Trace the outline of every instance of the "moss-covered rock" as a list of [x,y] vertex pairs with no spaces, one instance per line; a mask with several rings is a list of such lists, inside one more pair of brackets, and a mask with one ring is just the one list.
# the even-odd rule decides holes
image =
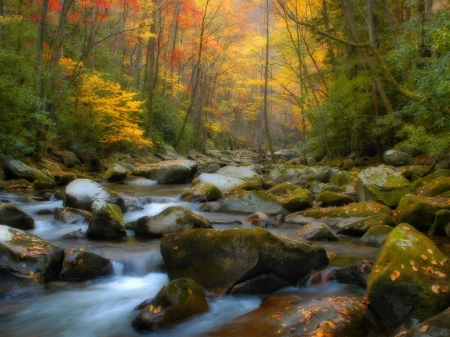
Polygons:
[[200,183],[195,185],[181,194],[181,199],[185,201],[192,202],[202,202],[215,201],[223,197],[222,191],[216,186],[210,183]]
[[240,193],[236,193],[232,195],[229,195],[222,199],[220,203],[220,207],[217,211],[226,212],[233,212],[252,213],[260,211],[263,211],[268,214],[288,213],[282,206],[281,202],[273,196],[267,193],[260,191],[243,191]]
[[366,288],[367,284],[367,280],[372,271],[374,266],[374,262],[372,261],[362,260],[364,261],[360,261],[354,265],[344,267],[333,270],[333,278],[340,283],[350,284],[354,284],[364,288]]
[[3,164],[3,171],[5,176],[7,180],[12,179],[24,179],[30,182],[38,181],[42,184],[47,183],[51,187],[55,185],[55,182],[53,178],[42,171],[31,167],[18,160],[12,159],[6,159]]
[[351,197],[345,194],[338,193],[330,191],[323,191],[317,196],[316,201],[320,202],[322,206],[326,207],[333,206],[341,206],[349,204],[355,202]]
[[328,166],[316,167],[311,167],[300,165],[296,166],[286,165],[276,165],[269,171],[268,178],[278,184],[280,183],[287,182],[304,186],[311,181],[318,181],[328,183],[330,179],[332,170]]
[[301,238],[305,240],[316,241],[338,241],[339,239],[331,230],[328,225],[320,222],[313,222],[311,223],[305,224],[302,228],[292,233],[290,233],[289,237],[294,239]]
[[179,233],[170,234],[162,238],[160,247],[168,275],[171,280],[181,277],[191,278],[208,290],[219,293],[223,293],[229,290],[238,282],[244,282],[261,274],[272,273],[292,284],[316,269],[322,268],[328,264],[328,259],[325,250],[321,247],[310,243],[295,241],[280,237],[258,228],[232,229],[220,231],[200,229],[194,229]]
[[235,319],[214,331],[208,333],[208,336],[279,336],[283,337],[300,336],[344,337],[351,336],[368,336],[376,323],[376,319],[368,307],[353,298],[339,296],[333,297],[325,297],[318,299],[306,299],[302,296],[293,294],[275,294],[264,300],[259,308]]
[[194,161],[186,160],[170,160],[149,164],[141,165],[135,168],[132,172],[133,175],[153,180],[157,180],[159,184],[180,184],[190,182],[193,178],[198,169],[198,165]]
[[330,184],[341,187],[349,185],[356,186],[356,183],[358,172],[354,171],[339,171],[334,175],[332,176],[330,180]]
[[427,238],[413,227],[404,223],[398,225],[387,237],[381,249],[373,270],[368,280],[368,298],[372,307],[381,318],[387,329],[392,329],[411,319],[424,320],[440,312],[449,305],[449,284],[450,268],[449,259]]
[[369,229],[375,226],[382,225],[386,225],[391,227],[395,227],[395,221],[391,216],[384,214],[380,214],[372,216],[367,218],[353,222],[342,227],[337,231],[338,234],[342,234],[354,236],[359,237],[363,236]]
[[140,313],[136,316],[132,322],[132,326],[137,330],[142,331],[151,331],[162,328],[188,318],[194,315],[209,311],[209,306],[206,300],[204,289],[193,280],[185,278],[178,278],[165,285],[152,300],[144,302],[144,304],[138,307]]
[[277,185],[269,189],[267,193],[276,197],[282,204],[283,208],[291,212],[303,210],[312,207],[313,195],[310,191],[288,182],[286,182]]
[[189,229],[198,228],[207,228],[212,229],[211,223],[205,218],[181,206],[171,206],[155,216],[145,216],[138,219],[135,226],[135,232],[137,236],[148,237],[161,237],[166,234],[185,231]]
[[115,164],[107,170],[104,175],[104,179],[108,181],[109,182],[118,182],[120,183],[125,181],[129,174],[130,173],[126,168],[119,164]]
[[286,216],[286,222],[296,222],[295,218],[297,215],[305,217],[309,217],[317,219],[326,218],[338,218],[367,217],[380,214],[385,214],[390,216],[392,214],[392,210],[388,207],[375,202],[362,202],[358,203],[352,203],[344,206],[338,207],[329,207],[313,208],[302,211],[296,212]]
[[381,247],[384,241],[389,234],[394,228],[390,226],[384,225],[376,225],[371,227],[370,227],[368,231],[360,238],[361,242],[368,246],[377,247]]
[[432,171],[432,166],[420,165],[406,165],[408,166],[404,166],[397,169],[397,172],[407,179],[411,182],[414,182],[430,173],[431,169]]
[[83,248],[69,248],[65,250],[65,256],[61,275],[63,279],[67,280],[82,281],[112,275],[114,272],[113,266],[111,261],[97,254],[87,251]]
[[408,180],[393,170],[387,167],[380,166],[378,167],[373,167],[366,169],[359,173],[357,181],[356,189],[359,201],[365,202],[374,201],[381,203],[390,207],[396,207],[403,196],[413,192],[413,188]]
[[403,222],[408,223],[420,231],[428,231],[433,224],[435,212],[444,209],[450,210],[450,199],[446,198],[428,197],[412,195],[409,195],[402,198],[397,208],[397,223],[401,223]]
[[244,180],[236,178],[232,178],[223,176],[215,173],[202,173],[191,182],[193,186],[200,183],[208,183],[212,184],[216,186],[224,192],[232,188],[240,185],[244,183]]
[[417,189],[417,194],[424,196],[429,197],[439,196],[446,192],[450,191],[450,177],[439,177],[437,178],[432,180],[428,182],[424,183],[425,184]]
[[15,278],[35,280],[42,283],[48,282],[58,277],[61,269],[64,256],[63,250],[33,234],[25,232],[21,230],[12,228],[8,226],[0,225],[0,269]]
[[92,217],[92,213],[87,211],[68,207],[62,208],[58,207],[53,210],[54,219],[62,222],[67,224],[90,223]]
[[96,240],[112,240],[127,241],[127,233],[124,224],[123,215],[120,209],[117,205],[107,203],[105,200],[99,199],[92,204],[92,218],[86,233],[89,239]]
[[35,225],[33,218],[31,217],[11,203],[0,203],[0,224],[19,229],[25,230],[34,229]]
[[438,178],[443,177],[450,177],[450,170],[448,169],[439,169],[434,172],[426,175],[423,177],[416,180],[412,183],[413,188],[417,189]]
[[445,236],[446,234],[445,228],[450,224],[450,210],[440,210],[436,212],[435,213],[435,218],[433,223],[429,230],[429,235],[440,236]]

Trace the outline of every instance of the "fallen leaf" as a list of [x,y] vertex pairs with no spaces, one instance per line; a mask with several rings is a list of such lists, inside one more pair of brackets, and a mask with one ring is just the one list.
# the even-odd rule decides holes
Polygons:
[[431,263],[434,265],[437,265],[437,261],[433,259],[432,259]]
[[426,255],[422,254],[421,256],[420,254],[420,258],[424,261],[427,261],[428,259]]
[[428,325],[425,325],[421,327],[420,331],[423,333],[427,332],[427,331],[429,327]]
[[401,263],[401,269],[404,269],[405,268],[403,263],[402,265]]
[[72,254],[74,253],[74,249],[73,248],[69,248],[68,250],[69,254],[73,255]]
[[391,280],[394,281],[398,279],[400,275],[400,272],[396,270],[397,271],[394,271],[391,275]]
[[403,226],[403,229],[406,231],[410,231],[410,228],[406,226]]
[[412,270],[416,272],[418,271],[418,268],[416,266],[412,266]]
[[432,287],[432,291],[437,294],[439,293],[439,286],[433,285]]
[[412,266],[416,265],[415,264],[415,263],[412,259],[410,262],[411,267]]
[[432,255],[433,255],[433,250],[429,249],[427,249],[428,253]]
[[335,329],[336,329],[336,325],[332,322],[331,321],[327,321],[326,323],[330,328]]
[[153,311],[153,307],[154,309],[153,305],[150,305],[149,307],[149,311]]
[[173,250],[178,250],[179,248],[180,247],[177,246],[173,247]]
[[32,271],[29,271],[29,275],[32,277],[36,274]]
[[79,265],[81,265],[83,262],[83,258],[80,258],[77,263]]
[[153,310],[154,314],[159,314],[157,313],[161,312],[161,306],[158,306],[159,307],[154,310],[154,312]]
[[189,296],[192,296],[193,293],[191,289],[188,289]]
[[23,258],[26,256],[26,252],[22,250],[20,254],[20,257]]
[[438,275],[439,277],[444,278],[446,277],[446,274],[440,272]]

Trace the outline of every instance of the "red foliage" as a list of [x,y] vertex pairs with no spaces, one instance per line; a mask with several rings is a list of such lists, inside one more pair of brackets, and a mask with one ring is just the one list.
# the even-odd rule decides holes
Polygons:
[[190,0],[183,0],[180,4],[181,8],[181,12],[177,19],[182,27],[190,27],[194,26],[200,22],[202,18],[202,11],[197,9],[195,4]]

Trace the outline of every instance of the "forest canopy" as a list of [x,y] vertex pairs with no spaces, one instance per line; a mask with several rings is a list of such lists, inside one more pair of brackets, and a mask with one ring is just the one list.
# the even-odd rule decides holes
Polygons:
[[396,147],[416,155],[425,154],[437,158],[450,152],[450,17],[450,5],[448,0],[357,0],[353,1],[321,0],[79,0],[0,0],[0,154],[44,156],[50,149],[64,149],[76,152],[106,155],[113,152],[155,148],[161,144],[173,145],[178,151],[248,148],[267,152],[272,144],[276,148],[294,147],[301,153],[319,158],[325,156],[376,155],[389,148]]

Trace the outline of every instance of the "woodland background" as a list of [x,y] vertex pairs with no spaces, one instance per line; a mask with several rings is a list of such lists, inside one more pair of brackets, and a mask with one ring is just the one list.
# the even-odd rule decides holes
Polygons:
[[183,154],[190,150],[251,148],[266,151],[278,148],[294,147],[303,153],[317,157],[342,157],[353,153],[372,156],[394,146],[413,154],[440,157],[449,153],[450,143],[450,4],[443,0],[184,0],[0,0],[0,153],[8,155],[28,155],[40,158],[53,148],[103,155],[118,151],[154,150],[163,144],[170,144]]

